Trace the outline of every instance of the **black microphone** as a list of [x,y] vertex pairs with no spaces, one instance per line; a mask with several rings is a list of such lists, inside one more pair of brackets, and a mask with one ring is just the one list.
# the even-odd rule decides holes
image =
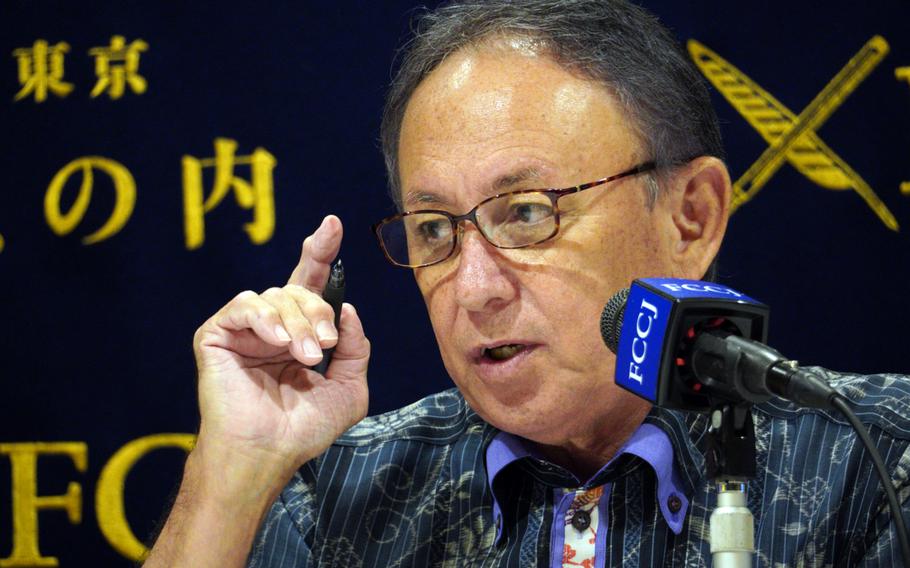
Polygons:
[[604,342],[617,356],[615,380],[617,384],[659,406],[682,410],[707,412],[721,403],[760,403],[776,395],[805,406],[829,409],[836,392],[826,382],[766,345],[769,307],[731,288],[714,283],[677,279],[648,279],[636,280],[629,289],[622,290],[612,297],[601,314],[601,332]]
[[601,334],[606,345],[616,356],[615,383],[661,407],[712,413],[706,464],[710,477],[720,479],[742,475],[747,479],[755,476],[754,436],[749,404],[766,400],[773,394],[805,406],[837,410],[844,415],[855,430],[873,463],[887,498],[904,560],[910,566],[910,540],[895,489],[881,456],[864,426],[849,406],[849,401],[820,378],[766,345],[769,307],[733,289],[714,283],[676,279],[640,279],[612,297],[601,314]]

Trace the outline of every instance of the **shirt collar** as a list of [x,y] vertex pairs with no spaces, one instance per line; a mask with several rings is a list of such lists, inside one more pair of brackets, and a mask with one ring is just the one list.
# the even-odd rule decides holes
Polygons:
[[[598,480],[594,485],[603,483],[603,473],[622,456],[637,456],[654,470],[657,481],[657,493],[660,509],[669,527],[678,535],[681,531],[689,503],[689,498],[703,469],[704,458],[691,437],[704,427],[698,419],[702,415],[691,415],[654,408],[642,424],[633,433],[615,456],[587,482]],[[496,477],[509,465],[526,458],[538,466],[532,471],[541,482],[558,484],[573,481],[576,486],[586,485],[560,467],[546,462],[528,441],[506,432],[498,432],[487,446],[486,455],[487,482],[493,497],[494,526],[497,530],[496,541],[502,537],[503,529],[502,508],[494,484]],[[669,505],[671,498],[679,498],[681,506],[674,514]]]
[[683,488],[686,495],[692,495],[705,475],[705,458],[708,424],[707,415],[699,413],[674,411],[656,407],[652,407],[651,411],[644,420],[642,424],[651,424],[661,429],[668,437],[674,452],[676,469],[682,478]]

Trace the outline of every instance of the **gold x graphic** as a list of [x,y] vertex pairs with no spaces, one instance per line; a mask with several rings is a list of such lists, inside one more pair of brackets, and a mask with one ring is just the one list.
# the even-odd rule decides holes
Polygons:
[[888,53],[889,47],[885,39],[874,35],[798,116],[731,64],[696,40],[688,40],[689,52],[696,64],[707,78],[727,100],[768,143],[768,147],[756,161],[733,185],[732,211],[753,198],[786,160],[811,181],[825,188],[835,190],[854,189],[888,228],[897,232],[899,225],[894,216],[866,182],[842,159],[819,138],[816,131],[858,86]]

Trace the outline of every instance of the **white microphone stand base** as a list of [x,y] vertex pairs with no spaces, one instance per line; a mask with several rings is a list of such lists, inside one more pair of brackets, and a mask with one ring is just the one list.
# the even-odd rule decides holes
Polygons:
[[741,481],[717,481],[717,506],[710,517],[710,547],[713,559],[712,564],[714,568],[751,568],[754,551],[754,519],[747,505],[747,484]]
[[751,568],[754,554],[754,519],[748,507],[747,496],[747,481],[755,477],[756,469],[754,428],[751,413],[751,405],[747,403],[734,404],[723,403],[712,409],[710,426],[707,435],[708,448],[706,462],[708,478],[717,484],[717,503],[709,521],[710,548],[713,568]]

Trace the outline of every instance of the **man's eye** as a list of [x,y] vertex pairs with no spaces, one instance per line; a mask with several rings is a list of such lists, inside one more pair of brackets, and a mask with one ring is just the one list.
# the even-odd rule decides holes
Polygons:
[[427,242],[433,242],[449,238],[451,226],[447,220],[435,220],[422,222],[417,225],[417,234],[422,241]]
[[509,215],[509,221],[519,223],[531,224],[540,222],[552,216],[552,205],[544,203],[525,202],[523,203],[514,203],[510,206]]

